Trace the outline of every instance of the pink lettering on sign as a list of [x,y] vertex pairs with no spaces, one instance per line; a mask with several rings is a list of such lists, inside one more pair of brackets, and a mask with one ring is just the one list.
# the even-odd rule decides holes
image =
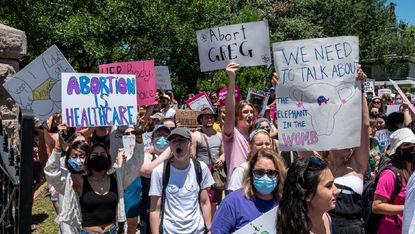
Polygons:
[[284,133],[282,133],[282,136],[283,144],[288,146],[299,145],[303,145],[301,146],[308,145],[313,145],[317,143],[318,143],[318,138],[317,133],[316,131],[312,131],[310,132],[302,132],[294,133],[294,131],[291,135],[287,135]]
[[[223,88],[219,90],[219,96],[218,98],[219,106],[224,106],[225,104],[227,92],[228,88]],[[239,88],[238,86],[235,86],[235,102],[238,103],[241,99]]]
[[99,72],[107,74],[134,74],[136,77],[137,106],[148,105],[153,105],[156,101],[156,84],[155,71],[154,60],[148,60],[144,61],[118,62],[117,63],[103,64],[99,65]]

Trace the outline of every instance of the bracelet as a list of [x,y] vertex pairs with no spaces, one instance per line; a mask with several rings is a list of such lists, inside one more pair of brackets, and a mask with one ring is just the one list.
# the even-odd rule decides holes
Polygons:
[[403,109],[403,113],[404,111],[408,111],[409,113],[409,109]]

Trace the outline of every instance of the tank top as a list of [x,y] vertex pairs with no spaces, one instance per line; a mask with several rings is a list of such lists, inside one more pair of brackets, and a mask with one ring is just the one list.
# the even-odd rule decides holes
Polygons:
[[80,202],[82,215],[82,227],[100,226],[108,224],[115,223],[116,212],[117,210],[118,201],[117,182],[112,174],[110,177],[110,188],[108,193],[104,195],[99,195],[94,192],[86,176],[84,176],[83,193],[80,198]]
[[[215,163],[212,160],[216,159],[219,154],[221,145],[222,142],[220,137],[217,133],[209,138],[204,133],[200,131],[201,139],[201,144],[197,144],[197,160],[202,161],[206,164],[211,164]],[[210,148],[212,159],[209,158],[207,146],[205,138],[207,140]]]
[[[140,210],[141,210],[148,213],[150,208],[150,200],[149,193],[151,182],[151,178],[149,178],[142,176],[141,179],[142,190],[142,194],[141,195],[142,199],[140,203]],[[154,161],[157,158],[153,152],[152,155],[152,160],[150,161]]]

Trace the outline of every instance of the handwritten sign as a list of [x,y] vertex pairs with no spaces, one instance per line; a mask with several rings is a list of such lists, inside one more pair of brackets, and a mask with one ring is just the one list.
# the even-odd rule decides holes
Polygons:
[[136,77],[133,75],[118,75],[98,74],[76,73],[62,73],[62,121],[69,126],[76,127],[110,126],[123,125],[136,125],[137,116],[136,85]]
[[205,92],[202,92],[198,94],[191,98],[186,101],[186,105],[187,105],[189,109],[194,110],[200,110],[206,107],[210,108],[210,109],[214,114],[215,112],[215,111],[210,101]]
[[147,133],[143,133],[142,138],[143,136],[144,151],[147,152],[152,146],[152,132],[145,132]]
[[33,110],[35,116],[42,122],[44,121],[61,109],[61,72],[75,72],[57,46],[53,45],[20,71],[11,79],[7,80],[4,84],[4,87],[11,96],[21,108]]
[[396,82],[390,79],[389,81],[390,81],[396,90],[397,90],[401,97],[404,103],[408,103],[409,108],[412,112],[413,113],[415,114],[415,109],[413,105],[408,99],[405,94],[400,88]]
[[363,84],[363,91],[366,93],[373,93],[375,92],[374,83],[375,85],[375,80],[371,79],[366,79],[366,80]]
[[262,90],[249,89],[247,97],[247,100],[251,103],[259,107],[260,109],[260,114],[259,112],[258,116],[261,117],[264,115],[269,97],[269,93],[268,92],[260,91]]
[[400,112],[400,107],[402,106],[398,105],[387,105],[386,111],[386,115],[388,115],[394,112]]
[[170,78],[170,74],[167,66],[157,66],[155,67],[156,79],[156,85],[157,89],[166,90],[172,90],[171,80]]
[[[226,101],[227,91],[228,93],[228,88],[223,88],[219,90],[219,96],[218,98],[219,106],[224,106]],[[235,86],[234,94],[235,96],[235,102],[238,103],[241,99],[240,91],[238,86]]]
[[125,155],[128,161],[133,155],[136,141],[136,136],[134,135],[124,135],[126,136],[122,136],[122,141]]
[[277,233],[276,228],[276,222],[277,218],[276,218],[278,207],[278,206],[272,209],[259,217],[235,232],[232,233],[235,234],[273,234]]
[[156,101],[156,82],[155,73],[154,60],[149,60],[145,61],[141,61],[121,62],[116,63],[106,64],[99,65],[99,72],[107,74],[135,74],[136,78],[137,106],[149,105],[153,105]]
[[392,91],[389,89],[378,89],[378,97],[382,98],[384,94],[389,94],[387,95],[392,96]]
[[276,67],[280,77],[280,83],[278,87],[277,108],[277,114],[279,129],[280,148],[287,151],[298,150],[326,150],[356,147],[360,145],[361,119],[361,99],[360,82],[355,82],[355,75],[357,71],[359,50],[357,37],[336,37],[332,38],[326,38],[294,41],[290,41],[273,44],[274,61],[276,61]]
[[252,22],[212,28],[197,31],[197,38],[201,71],[203,72],[224,69],[231,62],[239,63],[242,66],[250,66],[267,65],[271,64],[271,58],[269,46],[269,30],[267,21],[261,21],[257,22]]
[[182,110],[180,109],[176,111],[176,120],[180,126],[187,127],[197,127],[201,126],[197,121],[197,116],[199,115],[200,111],[190,110]]
[[391,132],[389,130],[385,129],[381,130],[376,131],[375,136],[375,137],[379,142],[379,143],[383,150],[386,149],[390,142],[390,138]]

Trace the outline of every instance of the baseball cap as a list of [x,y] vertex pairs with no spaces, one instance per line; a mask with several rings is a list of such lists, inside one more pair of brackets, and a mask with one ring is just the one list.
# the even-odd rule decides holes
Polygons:
[[175,135],[185,138],[191,141],[192,141],[192,137],[191,133],[189,129],[184,127],[178,127],[171,131],[170,135],[168,137],[169,142]]

